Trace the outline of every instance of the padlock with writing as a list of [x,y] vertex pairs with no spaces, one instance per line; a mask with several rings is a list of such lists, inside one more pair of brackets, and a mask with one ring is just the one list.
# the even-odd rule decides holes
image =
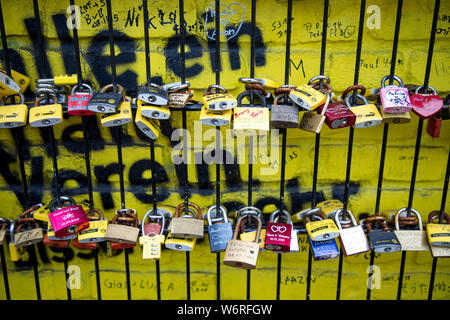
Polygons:
[[160,131],[160,127],[158,121],[154,119],[149,119],[143,116],[141,110],[141,106],[138,101],[138,107],[135,118],[135,122],[136,126],[140,129],[142,133],[148,137],[153,140],[155,140],[159,137]]
[[[81,205],[76,205],[76,203],[71,197],[65,196],[60,196],[59,198],[55,198],[50,202],[49,207],[51,212],[49,215],[49,220],[55,233],[56,237],[60,238],[79,233],[81,231],[89,227],[89,222],[83,209]],[[68,203],[68,206],[63,206]]]
[[176,83],[172,83],[164,85],[161,87],[168,91],[168,106],[174,108],[184,108],[184,107],[193,95],[193,94],[189,88],[190,84],[189,82],[182,83],[178,82]]
[[[155,260],[160,259],[161,255],[161,244],[163,244],[165,240],[165,236],[163,235],[165,222],[165,218],[163,213],[157,211],[155,215],[151,215],[153,212],[153,210],[149,210],[143,218],[141,227],[142,235],[139,239],[139,243],[143,246],[143,260]],[[145,227],[153,224],[145,224],[145,220],[148,218],[157,219],[161,220],[161,224],[159,224],[159,231],[155,232],[158,229],[148,228],[146,232]]]
[[222,111],[235,108],[237,104],[237,100],[231,94],[227,93],[227,90],[223,87],[219,85],[210,85],[205,91],[203,95],[202,101],[205,107],[210,110],[218,111]]
[[36,99],[33,107],[29,111],[29,122],[32,127],[46,127],[55,125],[61,123],[63,120],[63,116],[62,105],[58,103],[55,95],[50,95],[49,98],[54,102],[51,104],[40,105],[40,103],[46,99],[45,97],[41,97]]
[[[313,255],[314,260],[318,261],[323,260],[333,259],[339,257],[339,250],[335,238],[330,239],[326,240],[313,241],[308,233],[308,237],[310,242],[310,249]],[[305,210],[304,219],[306,223],[313,223],[323,221],[326,217],[316,208],[312,208],[314,209],[309,209]]]
[[324,80],[328,83],[330,83],[329,77],[322,76],[317,76],[310,79],[308,85],[304,84],[296,88],[289,93],[289,98],[302,108],[308,111],[313,111],[321,105],[325,103],[327,97],[323,93],[316,89],[312,88],[314,82],[318,80]]
[[[88,84],[82,83],[80,89],[78,85],[74,86],[71,91],[71,95],[68,98],[68,114],[75,116],[84,116],[91,115],[95,114],[95,112],[88,110],[88,103],[93,93],[92,88]],[[85,88],[89,91],[83,91],[82,88]]]
[[[332,239],[339,237],[339,230],[335,223],[332,219],[327,219],[325,215],[320,212],[314,213],[315,212],[312,208],[310,211],[305,211],[303,214],[303,218],[306,222],[305,227],[308,234],[313,241],[320,241]],[[318,216],[322,218],[322,220],[315,221],[311,221],[311,215]]]
[[283,95],[277,95],[274,99],[270,113],[270,126],[277,128],[297,128],[299,124],[299,110],[297,105],[293,105],[292,102],[289,105],[289,97],[287,102],[285,99],[282,104],[279,104],[278,101],[283,98]]
[[[234,110],[233,128],[233,132],[236,134],[245,132],[249,130],[252,131],[256,130],[265,131],[269,131],[270,127],[269,114],[269,109],[267,108],[265,96],[259,90],[251,89],[243,92],[237,97],[237,106]],[[242,104],[242,99],[247,96],[251,97],[252,95],[260,100],[260,107],[244,107]]]
[[218,126],[225,126],[230,124],[231,122],[231,118],[233,114],[233,110],[231,109],[221,111],[209,110],[206,106],[202,106],[199,119],[203,125]]
[[187,203],[188,209],[192,209],[193,217],[189,216],[181,216],[181,213],[186,210],[186,203],[182,201],[177,207],[175,213],[175,217],[172,219],[171,224],[170,232],[173,237],[186,238],[204,238],[204,225],[203,221],[200,207],[196,204],[192,202]]
[[155,105],[147,104],[141,101],[142,100],[137,100],[136,103],[138,107],[138,111],[136,115],[140,114],[140,115],[145,117],[148,118],[160,120],[165,120],[169,119],[171,114],[170,109],[166,106]]
[[324,115],[328,107],[330,99],[330,96],[327,91],[326,96],[326,100],[321,112],[322,113],[307,112],[303,113],[303,116],[299,126],[300,129],[311,132],[320,133],[326,118],[325,115]]
[[108,220],[104,218],[103,212],[99,209],[95,208],[92,211],[97,215],[91,215],[91,209],[86,209],[85,214],[89,222],[89,227],[79,232],[77,239],[74,239],[72,243],[74,247],[81,249],[85,249],[92,250],[98,247],[98,243],[105,241],[105,236],[108,225]]
[[396,80],[400,85],[391,85],[385,86],[386,81],[390,78],[390,76],[386,76],[382,78],[381,84],[381,88],[379,93],[383,111],[386,113],[403,113],[411,111],[411,103],[409,95],[408,89],[403,86],[403,82],[399,77],[394,75],[392,80]]
[[[240,216],[236,223],[232,240],[228,241],[227,247],[224,255],[223,262],[226,265],[233,267],[245,269],[252,269],[256,268],[257,261],[259,250],[259,246],[257,240],[261,231],[262,223],[261,219],[257,216]],[[257,228],[256,235],[253,241],[249,241],[237,240],[239,230],[245,224],[244,219],[248,219],[251,217],[257,221]]]
[[[368,237],[371,249],[376,253],[389,253],[401,251],[401,245],[396,235],[387,225],[385,221],[385,216],[380,216],[374,215],[360,221],[361,225],[364,223],[366,226],[368,233]],[[374,229],[376,224],[380,225],[381,229]]]
[[108,225],[106,233],[104,239],[110,242],[111,249],[127,249],[135,246],[139,235],[138,220],[135,209],[118,209],[115,213],[114,217]]
[[419,92],[425,87],[421,86],[416,89],[415,94],[410,97],[412,107],[412,111],[418,116],[423,119],[428,119],[436,115],[441,111],[443,104],[443,99],[437,95],[436,90],[430,86],[425,89],[432,91],[432,94],[423,94]]
[[10,224],[9,228],[10,236],[10,241],[8,245],[9,248],[10,258],[12,262],[16,262],[20,260],[23,255],[26,251],[26,247],[22,246],[23,247],[17,246],[15,244],[14,234],[15,232],[15,221],[11,221]]
[[[286,251],[290,251],[291,235],[292,229],[292,225],[289,213],[284,210],[277,210],[271,213],[269,221],[266,226],[265,249],[269,250],[273,250],[285,252]],[[286,223],[279,223],[275,222],[275,217],[280,214],[286,218]]]
[[442,222],[446,223],[434,223],[434,220],[439,220],[441,213],[440,211],[431,211],[428,217],[427,232],[427,236],[430,249],[433,257],[437,258],[440,257],[450,257],[450,246],[448,246],[450,235],[450,217],[444,212],[442,212]]
[[[216,205],[212,205],[207,211],[206,215],[208,223],[208,234],[210,245],[211,252],[217,252],[226,250],[227,245],[228,241],[232,239],[233,235],[232,225],[228,221],[226,209],[221,205],[218,210]],[[222,216],[214,219],[211,216],[214,212],[217,216],[217,210]]]
[[[39,206],[33,206],[23,212],[19,217],[16,222],[16,228],[14,236],[15,241],[15,245],[19,247],[22,246],[29,246],[39,242],[43,241],[44,237],[42,229],[37,221],[33,217],[33,212],[39,208]],[[26,231],[24,226],[27,226]]]
[[357,99],[361,100],[364,103],[360,105],[357,104],[355,105],[350,104],[350,99],[352,99],[352,95],[347,96],[346,100],[346,104],[349,108],[351,112],[353,112],[356,116],[356,120],[354,126],[356,128],[360,128],[371,127],[377,125],[381,123],[383,119],[377,108],[374,104],[369,104],[365,97],[361,95],[357,94]]
[[392,124],[401,124],[410,123],[411,119],[410,112],[398,113],[387,113],[380,109],[380,113],[383,119],[384,124],[385,123]]
[[394,231],[400,243],[402,251],[429,251],[426,231],[423,230],[422,219],[420,213],[415,210],[416,209],[411,208],[411,212],[417,220],[419,230],[410,230],[400,229],[400,224],[399,219],[402,213],[406,213],[408,208],[402,208],[396,213],[394,218],[395,224],[395,229]]
[[8,96],[16,94],[20,92],[20,86],[10,77],[2,70],[0,70],[0,96]]
[[148,84],[138,87],[137,94],[137,99],[142,102],[147,103],[154,105],[161,106],[166,106],[168,103],[168,92],[163,88],[159,85],[152,83]]
[[[342,101],[334,102],[330,103],[327,109],[324,114],[326,118],[325,122],[330,129],[336,129],[355,125],[356,120],[356,116],[349,108],[345,103],[345,99],[351,91],[356,90],[360,90],[360,94],[362,95],[366,92],[366,88],[361,85],[354,85],[347,88],[343,93],[341,97]],[[323,107],[319,107],[320,111],[322,111]]]
[[18,93],[18,94],[10,96],[6,96],[2,98],[2,104],[5,104],[6,100],[17,95],[21,98],[19,104],[12,103],[4,106],[0,106],[0,128],[12,128],[24,126],[26,125],[28,117],[28,108],[25,103],[24,97],[22,93]]
[[340,235],[339,237],[342,249],[345,255],[345,256],[349,256],[362,253],[368,251],[370,248],[365,234],[362,226],[357,224],[356,220],[352,213],[347,209],[347,214],[350,218],[352,226],[347,228],[342,228],[340,216],[345,214],[343,209],[338,209],[334,215],[334,220],[339,230]]
[[118,93],[110,92],[106,92],[114,86],[111,84],[104,87],[99,91],[95,92],[90,99],[87,106],[88,110],[93,112],[100,113],[115,113],[119,105],[123,100],[122,91],[123,93],[123,87],[117,83]]
[[122,101],[117,107],[117,111],[113,113],[101,114],[101,123],[103,127],[114,127],[124,125],[129,123],[133,120],[130,101],[127,100],[126,96],[122,92]]

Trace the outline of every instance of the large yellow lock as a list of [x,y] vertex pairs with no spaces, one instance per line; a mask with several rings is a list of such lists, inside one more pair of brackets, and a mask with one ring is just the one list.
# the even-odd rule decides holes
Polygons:
[[[15,95],[20,96],[20,104],[12,104],[0,107],[0,128],[12,128],[24,126],[26,125],[28,117],[28,107],[24,103],[24,98],[23,94],[19,93]],[[13,96],[8,96],[3,98],[2,102],[4,103],[8,98]]]
[[[63,120],[63,114],[62,105],[57,103],[45,105],[38,105],[45,98],[41,97],[43,98],[38,98],[35,102],[34,106],[29,111],[29,122],[32,127],[46,127],[55,125],[61,123]],[[50,97],[55,101],[53,102],[57,102],[55,95]]]
[[171,114],[170,109],[166,106],[159,106],[144,103],[144,102],[138,99],[137,99],[136,103],[138,107],[138,111],[137,115],[139,113],[143,116],[149,118],[161,120],[168,120]]
[[[207,109],[217,111],[226,110],[234,108],[237,104],[237,100],[232,95],[227,93],[227,91],[224,87],[217,85],[210,85],[204,93],[202,101],[204,105]],[[212,91],[215,89],[215,92]]]
[[54,84],[57,85],[77,85],[78,83],[78,75],[76,74],[65,74],[67,75],[55,76],[54,79]]
[[354,95],[350,95],[346,97],[346,104],[349,108],[351,112],[353,112],[356,116],[356,120],[354,126],[356,128],[360,128],[371,127],[380,124],[383,120],[383,119],[375,104],[369,104],[365,97],[357,93],[357,98],[363,101],[363,105],[356,105],[352,106],[350,103],[350,98]]
[[0,70],[0,96],[8,96],[16,94],[20,92],[20,86],[10,77],[2,70]]
[[136,114],[135,121],[136,125],[142,132],[144,134],[150,138],[154,140],[155,140],[159,137],[160,131],[160,127],[158,121],[154,119],[149,119],[143,116],[141,112],[141,107],[138,102],[138,108]]
[[315,110],[316,108],[325,103],[326,99],[325,95],[319,91],[309,86],[309,85],[304,84],[290,91],[289,98],[301,107],[309,111]]
[[254,79],[258,80],[261,85],[266,89],[276,89],[280,87],[281,85],[280,83],[274,80],[269,79],[265,78],[256,78]]
[[91,243],[102,242],[106,240],[104,239],[108,226],[108,220],[104,218],[103,212],[96,208],[92,210],[99,216],[89,215],[91,210],[89,209],[84,209],[86,216],[89,221],[89,227],[83,230],[78,233],[78,239],[79,243]]
[[117,112],[113,113],[109,113],[103,114],[101,116],[101,122],[103,127],[113,127],[123,125],[131,122],[132,121],[132,117],[131,104],[130,102],[126,100],[125,96],[124,95],[123,100],[120,104],[117,109]]
[[190,239],[184,238],[176,238],[172,236],[170,232],[169,233],[165,242],[165,247],[172,250],[181,251],[191,251],[195,248],[196,238],[188,238]]
[[14,81],[19,85],[20,89],[19,93],[24,93],[28,87],[30,82],[30,79],[26,76],[14,70],[11,70],[11,75]]
[[342,201],[335,199],[329,199],[331,200],[326,200],[316,204],[316,207],[320,208],[320,211],[326,216],[333,212],[343,208],[343,204]]
[[233,112],[231,109],[220,111],[210,110],[205,106],[204,105],[201,109],[200,114],[200,120],[203,125],[218,126],[224,126],[230,124]]
[[450,218],[444,211],[443,217],[446,223],[441,224],[432,222],[436,219],[439,219],[440,211],[432,211],[429,215],[428,219],[428,223],[426,229],[427,233],[428,241],[431,247],[435,246],[440,247],[450,247]]
[[[241,220],[240,229],[241,227],[241,232],[239,236],[240,240],[250,242],[254,242],[257,234],[257,231],[247,232],[245,230],[245,224],[249,218],[253,219],[257,222],[256,216],[252,215],[247,215]],[[259,250],[260,252],[265,251],[265,247],[266,229],[261,229],[259,238],[258,242],[259,246]]]
[[[335,223],[332,219],[327,219],[325,215],[321,212],[317,210],[318,208],[311,209],[302,211],[301,218],[305,220],[306,224],[305,223],[306,230],[308,234],[312,241],[321,241],[330,240],[339,237],[339,230]],[[312,221],[313,219],[311,217],[313,214],[317,221]]]
[[144,235],[146,236],[142,236],[139,238],[139,242],[143,247],[143,259],[146,260],[156,260],[160,259],[161,255],[161,244],[163,244],[165,240],[165,236],[163,235],[156,235],[150,236]]
[[40,207],[35,211],[34,210],[33,217],[34,219],[49,223],[50,223],[49,216],[48,216],[51,211],[50,210],[48,205],[39,204],[35,205]]

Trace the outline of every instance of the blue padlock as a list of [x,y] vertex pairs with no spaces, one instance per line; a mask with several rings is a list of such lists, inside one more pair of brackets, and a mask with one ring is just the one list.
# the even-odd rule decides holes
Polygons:
[[[225,251],[227,247],[228,241],[233,238],[233,233],[232,226],[230,222],[228,222],[226,209],[222,206],[219,207],[219,210],[223,217],[217,217],[217,206],[213,204],[208,210],[206,214],[208,223],[208,232],[210,244],[211,252]],[[211,219],[211,213],[215,213],[216,218]]]
[[336,240],[334,238],[329,240],[317,241],[312,241],[309,237],[311,245],[310,247],[312,251],[314,258],[315,261],[333,259],[338,257],[340,252],[337,246]]

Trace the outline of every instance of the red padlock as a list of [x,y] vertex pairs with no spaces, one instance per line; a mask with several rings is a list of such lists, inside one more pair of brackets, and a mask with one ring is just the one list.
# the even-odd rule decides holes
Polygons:
[[[61,196],[52,200],[49,205],[50,210],[49,219],[55,233],[55,237],[61,238],[76,234],[81,231],[89,227],[89,222],[81,205],[76,205],[76,203],[71,197]],[[66,203],[69,203],[69,206],[62,206]]]
[[[276,210],[271,214],[269,222],[267,224],[266,228],[265,249],[270,250],[274,250],[283,252],[290,251],[292,225],[289,213],[284,210],[280,212],[280,210]],[[275,223],[275,218],[277,214],[281,214],[286,216],[286,223]]]
[[443,99],[437,95],[435,89],[431,87],[427,87],[427,90],[431,90],[434,94],[419,94],[420,90],[425,86],[421,86],[416,89],[415,94],[410,97],[412,107],[412,111],[418,116],[423,119],[428,119],[436,115],[441,111],[443,104]]
[[70,243],[70,240],[51,240],[48,238],[48,234],[45,234],[44,240],[43,242],[45,246],[61,248],[68,248]]
[[83,116],[92,115],[96,113],[88,110],[87,105],[89,100],[92,96],[93,92],[92,88],[84,82],[81,86],[88,89],[88,92],[81,91],[77,91],[78,87],[76,84],[72,89],[71,94],[68,98],[68,114],[75,116]]
[[430,136],[434,138],[438,138],[439,137],[442,120],[440,114],[438,114],[438,115],[428,119],[427,126],[427,132]]
[[163,220],[164,218],[163,213],[161,213],[158,209],[155,215],[150,215],[153,213],[153,209],[150,209],[144,216],[143,221],[142,219],[143,231],[143,235],[155,235],[160,234],[162,227],[161,223],[156,223],[152,222],[145,224],[146,218],[150,221],[156,220],[160,220],[165,221]]

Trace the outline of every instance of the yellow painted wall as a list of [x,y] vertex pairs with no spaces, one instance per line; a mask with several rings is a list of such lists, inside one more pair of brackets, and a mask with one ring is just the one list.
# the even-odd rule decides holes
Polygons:
[[[325,70],[337,95],[353,82],[353,76],[360,1],[331,1]],[[405,1],[403,12],[396,74],[409,84],[423,83],[434,1]],[[398,209],[407,205],[418,120],[413,114],[411,124],[390,126],[380,210]],[[290,84],[300,85],[319,73],[322,5],[311,0],[294,2],[293,10]],[[355,130],[351,180],[357,186],[349,201],[350,208],[355,215],[374,212],[383,126]],[[128,36],[122,48],[116,41],[117,73],[130,91],[145,80],[143,27],[140,1],[113,1],[114,28]],[[448,122],[443,122],[440,138],[434,139],[423,132],[413,207],[425,218],[431,210],[439,210],[450,138]],[[381,10],[381,29],[364,30],[361,61],[360,82],[369,88],[378,87],[381,77],[388,74],[396,14],[396,3],[392,1],[368,1],[367,6],[377,4]],[[286,203],[290,211],[309,207],[314,157],[314,135],[290,128],[287,132]],[[257,1],[257,24],[263,39],[265,60],[257,59],[256,76],[284,81],[284,70],[286,1]],[[138,192],[151,194],[148,141],[138,137],[132,124],[122,127],[131,139],[123,148],[126,206],[136,209],[141,220],[152,203]],[[206,38],[203,15],[212,1],[185,1],[185,16],[189,32],[197,38],[186,42],[188,78],[199,99],[204,89],[215,80]],[[107,13],[103,0],[76,1],[83,9],[80,31],[83,75],[97,87],[108,83],[110,76],[93,63],[105,58],[95,57],[95,49],[108,56],[110,47],[94,36],[107,29],[106,19],[98,18]],[[176,55],[164,56],[168,38],[174,36],[174,24],[179,22],[177,2],[151,1],[149,15],[153,25],[150,29],[151,67],[153,76],[160,76],[164,83],[180,80],[174,69]],[[326,199],[342,196],[347,157],[348,129],[330,130],[323,126],[319,159],[318,193]],[[32,1],[19,0],[13,2],[2,0],[9,49],[19,53],[12,61],[13,68],[29,75],[32,89],[38,72],[26,20],[33,18]],[[119,176],[115,173],[107,179],[112,189],[112,207],[105,208],[100,193],[108,191],[102,170],[117,161],[117,150],[110,132],[97,121],[104,146],[92,140],[91,160],[95,206],[104,209],[105,217],[112,218],[115,209],[120,207]],[[53,165],[39,130],[27,126],[24,131],[30,156],[25,162],[29,190],[46,203],[52,198]],[[22,212],[22,207],[12,189],[20,193],[20,174],[16,147],[10,130],[1,130],[0,134],[2,169],[0,181],[1,216],[12,219]],[[71,117],[54,127],[58,150],[58,168],[69,176],[79,173],[83,182],[86,176],[80,117]],[[59,39],[52,16],[65,13],[70,1],[40,1],[41,18],[50,67],[54,75],[75,71],[64,65],[62,51],[73,53],[71,43]],[[209,252],[209,242],[205,238],[190,255],[191,299],[216,299],[216,255]],[[250,36],[238,37],[241,30],[237,32],[239,51],[229,49],[233,39],[221,38],[221,83],[235,95],[244,89],[237,79],[250,73]],[[175,206],[182,200],[182,191],[169,153],[171,128],[181,128],[181,113],[174,111],[171,120],[164,127],[165,133],[156,142],[156,161],[163,166],[167,178],[157,184],[158,192],[166,196],[160,204]],[[300,237],[300,253],[282,255],[281,299],[305,299],[308,253],[309,247],[306,235]],[[449,90],[449,2],[444,0],[441,4],[430,82],[443,97]],[[62,254],[41,245],[42,254],[37,256],[42,299],[66,299],[66,293]],[[186,254],[164,249],[161,261],[161,299],[186,299]],[[403,299],[426,299],[431,270],[431,254],[409,252],[406,260]],[[272,204],[279,196],[279,166],[281,153],[271,149],[270,154],[276,156],[273,167],[258,163],[254,168],[254,178],[261,182],[254,188],[253,203],[259,203],[267,214],[276,207]],[[124,253],[111,258],[100,251],[101,287],[103,299],[126,299]],[[155,263],[141,260],[141,247],[136,247],[130,257],[132,299],[156,299]],[[344,258],[341,299],[365,299],[368,259],[367,255]],[[257,270],[251,272],[251,299],[275,299],[277,256],[269,251],[260,254]],[[311,299],[335,299],[336,293],[338,259],[312,263]],[[401,253],[378,255],[375,262],[382,270],[381,289],[372,291],[372,299],[396,299]],[[24,262],[13,264],[7,256],[7,267],[12,299],[36,299],[32,268]],[[89,252],[72,249],[73,257],[68,264],[81,266],[82,288],[71,292],[74,299],[97,299],[94,259],[82,257]],[[221,265],[221,299],[246,299],[246,272]],[[198,185],[197,167],[192,163],[188,166],[189,180],[193,185],[191,200],[206,208],[215,202],[215,164],[208,167],[209,183]],[[241,185],[233,189],[226,182],[226,173],[222,168],[222,202],[245,204],[247,197],[247,164],[239,165]],[[450,299],[448,260],[439,259],[437,269],[433,299]],[[239,1],[240,5],[231,6],[232,1],[221,1],[237,13],[228,17],[232,23],[250,22],[251,1]],[[88,199],[87,190],[71,179],[62,188],[81,202]],[[188,128],[191,133],[199,112],[188,112]],[[128,13],[132,16],[133,8],[140,24],[127,22]],[[4,283],[0,280],[0,298],[5,299]],[[240,66],[230,59],[230,52],[237,54]],[[271,175],[260,175],[260,167],[273,171]],[[240,145],[237,152],[243,152],[247,146]],[[268,156],[259,151],[263,160]],[[214,142],[202,142],[204,146]]]

